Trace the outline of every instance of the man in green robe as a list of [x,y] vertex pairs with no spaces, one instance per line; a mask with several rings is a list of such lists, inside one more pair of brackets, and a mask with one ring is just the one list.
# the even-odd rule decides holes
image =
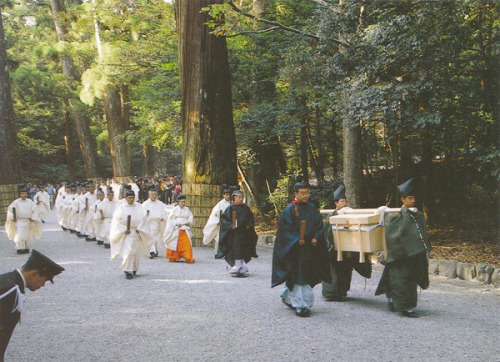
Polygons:
[[[345,301],[349,290],[352,278],[352,273],[353,269],[366,278],[370,278],[372,269],[369,253],[365,253],[365,262],[359,263],[359,252],[342,252],[342,261],[337,261],[337,252],[334,247],[333,234],[328,216],[324,226],[325,230],[325,238],[327,243],[332,283],[322,282],[322,296],[327,301]],[[341,185],[334,191],[333,198],[336,209],[330,216],[341,214],[343,210],[348,209],[345,191],[345,186]]]
[[416,319],[418,316],[414,309],[417,305],[417,285],[426,290],[429,286],[428,269],[428,253],[430,249],[429,238],[426,229],[426,222],[422,212],[414,212],[409,209],[415,206],[415,196],[414,180],[410,179],[398,187],[403,205],[400,212],[392,215],[386,223],[385,228],[387,247],[386,265],[375,295],[386,294],[390,311],[400,311],[403,316]]

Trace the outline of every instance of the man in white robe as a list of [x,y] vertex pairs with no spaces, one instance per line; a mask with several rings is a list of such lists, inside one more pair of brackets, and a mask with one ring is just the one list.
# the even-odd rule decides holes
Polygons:
[[97,193],[97,199],[90,205],[84,224],[84,228],[87,236],[85,240],[90,242],[91,241],[96,241],[99,230],[102,223],[100,216],[97,212],[97,208],[104,199],[104,193],[100,189]]
[[110,186],[107,190],[107,197],[99,204],[97,212],[100,215],[100,219],[102,223],[99,233],[97,237],[97,241],[98,245],[104,245],[105,248],[110,248],[110,243],[109,238],[110,230],[113,214],[119,202],[115,199],[113,190]]
[[146,212],[149,222],[150,232],[154,240],[150,250],[150,258],[152,259],[158,256],[158,250],[160,249],[163,239],[163,234],[165,229],[166,223],[168,216],[167,208],[165,204],[158,199],[158,192],[156,188],[154,188],[149,191],[149,198],[142,204]]
[[122,261],[121,268],[125,273],[127,279],[133,279],[139,269],[140,258],[144,255],[147,255],[153,241],[149,231],[148,219],[146,215],[146,211],[141,204],[135,202],[135,193],[129,189],[125,195],[127,202],[119,205],[113,215],[110,231],[111,260],[118,256],[122,256]]
[[20,198],[16,199],[8,206],[7,213],[7,219],[5,225],[6,232],[9,239],[15,242],[15,246],[17,254],[24,254],[29,253],[29,243],[33,237],[40,240],[41,232],[41,221],[38,214],[36,205],[32,200],[28,198],[28,190],[24,188],[20,190]]
[[79,201],[78,197],[80,196],[82,191],[80,186],[76,186],[76,188],[72,188],[72,194],[69,200],[68,226],[68,230],[69,229],[71,233],[75,233],[78,231],[76,230],[79,217]]
[[64,189],[61,190],[61,188],[58,190],[57,197],[55,201],[56,213],[58,222],[61,226],[64,231],[68,230],[67,229],[63,224],[63,220],[65,215],[66,209],[67,199],[71,193],[71,187],[67,184],[65,184]]
[[34,196],[34,201],[37,207],[37,211],[41,220],[42,223],[44,223],[46,218],[48,215],[50,211],[50,196],[46,191],[46,186],[44,185],[40,185],[40,191],[36,193],[35,198]]
[[95,196],[91,194],[88,190],[88,186],[84,184],[81,187],[82,194],[77,198],[78,202],[78,207],[79,211],[77,225],[75,229],[77,236],[82,237],[87,237],[85,226],[85,221],[87,220],[87,216],[89,212],[90,205],[95,201]]
[[167,220],[167,223],[163,237],[167,249],[166,256],[170,262],[175,262],[180,260],[180,258],[184,258],[187,263],[194,263],[195,261],[192,251],[192,240],[191,226],[193,223],[193,215],[188,207],[185,206],[186,200],[186,195],[179,195],[177,199],[177,205],[173,208],[172,212]]
[[228,189],[223,190],[223,199],[217,203],[214,207],[206,224],[203,230],[203,241],[204,245],[208,245],[213,239],[215,242],[215,251],[217,251],[218,247],[220,224],[220,218],[226,209],[230,204],[231,191]]

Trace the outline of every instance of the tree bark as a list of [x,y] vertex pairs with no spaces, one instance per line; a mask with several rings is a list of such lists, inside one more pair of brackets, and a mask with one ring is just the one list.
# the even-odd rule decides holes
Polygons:
[[[67,86],[72,94],[67,101],[70,108],[71,118],[75,126],[79,140],[82,157],[86,174],[88,178],[93,178],[97,177],[97,155],[95,141],[90,131],[90,120],[85,111],[85,107],[76,95],[76,87],[80,79],[80,75],[75,66],[72,58],[68,55],[61,55],[62,71],[67,78]],[[68,28],[66,22],[67,14],[62,0],[51,0],[51,6],[53,18],[58,41],[69,42]]]
[[7,54],[2,14],[0,9],[0,141],[0,164],[2,168],[2,172],[0,172],[0,184],[13,184],[22,182],[22,177],[19,152],[18,148],[17,133],[15,127],[15,116],[10,86],[10,80],[7,68]]
[[184,180],[188,183],[219,184],[224,183],[235,184],[237,179],[236,154],[236,143],[233,120],[230,76],[226,41],[225,37],[216,37],[210,34],[210,30],[205,24],[208,20],[207,14],[201,11],[202,7],[221,2],[212,0],[201,0],[197,1],[176,1],[176,14],[179,38],[181,85],[183,141]]
[[353,124],[348,119],[344,119],[342,124],[343,136],[343,160],[344,182],[346,189],[346,196],[350,207],[357,208],[361,207],[361,190],[362,178],[361,147],[361,129],[359,123]]
[[70,180],[75,180],[74,154],[71,139],[72,138],[71,133],[71,129],[72,129],[70,116],[67,110],[65,105],[63,105],[64,113],[64,130],[65,128],[64,137],[65,151],[66,159],[68,170],[68,176]]
[[126,99],[126,96],[119,91],[117,87],[111,86],[103,94],[106,119],[109,138],[110,151],[114,177],[123,177],[131,175],[130,154],[125,134],[128,129],[129,120],[128,117],[128,106],[122,102]]

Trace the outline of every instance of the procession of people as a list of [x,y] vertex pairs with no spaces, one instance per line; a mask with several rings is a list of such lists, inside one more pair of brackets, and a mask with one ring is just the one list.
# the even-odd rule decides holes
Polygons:
[[[148,187],[148,198],[144,200],[140,195],[141,188],[133,182],[117,185],[116,180],[98,185],[92,182],[62,184],[56,195],[57,220],[63,230],[110,249],[110,259],[121,257],[120,268],[128,279],[134,279],[140,269],[140,262],[143,257],[157,258],[164,247],[166,259],[172,262],[194,263],[192,236],[193,214],[187,205],[189,200],[182,194],[176,195],[174,205],[168,205],[158,199],[162,187],[153,183]],[[294,184],[294,198],[282,213],[279,222],[273,252],[271,286],[285,285],[280,295],[281,301],[299,317],[309,317],[314,303],[314,286],[322,282],[322,296],[327,301],[347,301],[353,269],[366,279],[371,277],[371,260],[367,252],[362,259],[359,252],[336,250],[332,229],[324,220],[315,205],[310,202],[310,185],[304,182]],[[385,218],[386,206],[376,209],[384,221],[387,246],[384,270],[375,295],[386,294],[389,310],[410,318],[417,318],[417,287],[429,288],[428,257],[430,246],[424,214],[415,210],[415,181],[411,179],[398,186],[402,207]],[[223,188],[221,201],[214,206],[203,231],[203,244],[214,242],[216,250],[215,259],[225,259],[230,276],[247,277],[250,272],[248,265],[252,258],[257,258],[257,238],[254,215],[245,201],[245,194],[238,187],[231,189]],[[51,210],[50,198],[43,185],[31,200],[28,188],[19,188],[20,197],[12,202],[7,209],[6,231],[9,239],[14,241],[17,254],[29,253],[31,239],[41,237],[41,224]],[[25,287],[30,288],[31,279],[22,285],[17,282],[17,274],[13,272],[0,277],[0,306],[9,318],[0,320],[0,328],[7,342],[20,314],[19,301],[13,302],[13,295],[21,298]],[[17,272],[29,277],[30,270],[37,270],[40,286],[43,280],[50,280],[64,269],[33,249],[28,263]],[[335,209],[329,216],[340,215],[352,210],[347,205],[345,188],[342,184],[333,194]],[[1,346],[4,352],[7,344]]]

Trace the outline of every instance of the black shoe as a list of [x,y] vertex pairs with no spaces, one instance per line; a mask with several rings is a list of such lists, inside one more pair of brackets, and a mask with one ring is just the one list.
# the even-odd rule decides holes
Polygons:
[[103,241],[101,240],[97,240],[97,245],[103,245]]
[[88,237],[84,239],[89,242],[94,241],[93,238],[91,238]]
[[68,229],[63,226],[60,227],[64,230],[62,231],[67,231]]
[[109,249],[110,248],[110,244],[106,243],[103,243],[104,247],[104,248]]
[[22,249],[21,252],[21,254],[28,254],[30,251],[30,249]]
[[24,253],[23,249],[18,249],[17,248],[16,253],[20,255],[23,254],[24,254]]
[[310,310],[305,308],[297,308],[296,311],[296,315],[300,317],[310,317]]
[[341,296],[334,296],[330,297],[324,297],[325,301],[332,302],[341,302],[345,301],[345,298]]
[[401,315],[409,318],[418,318],[418,314],[415,311],[411,310],[403,310],[401,313]]
[[289,308],[292,310],[296,309],[292,306],[293,305],[289,303],[283,298],[282,298],[282,302]]
[[45,223],[44,219],[43,221],[42,219],[42,223]]
[[150,252],[150,259],[154,259],[156,255],[155,256],[155,252]]
[[76,231],[71,229],[70,228],[70,233],[76,233]]
[[137,274],[137,271],[134,271],[132,272],[134,276]]
[[389,311],[394,312],[395,312],[395,309],[392,301],[388,301],[388,307]]
[[126,278],[129,279],[129,280],[134,278],[134,275],[130,272],[125,272]]

